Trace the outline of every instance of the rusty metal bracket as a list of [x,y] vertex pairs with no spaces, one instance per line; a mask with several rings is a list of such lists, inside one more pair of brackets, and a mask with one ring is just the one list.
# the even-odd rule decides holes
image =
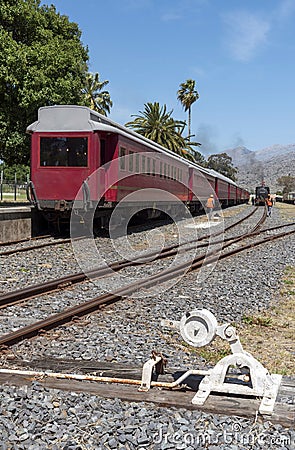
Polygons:
[[154,369],[157,374],[163,374],[164,372],[164,368],[166,364],[166,360],[161,353],[156,353],[158,352],[153,351],[149,360],[144,364],[142,372],[142,377],[141,386],[137,390],[145,392],[149,390],[151,386],[152,377]]

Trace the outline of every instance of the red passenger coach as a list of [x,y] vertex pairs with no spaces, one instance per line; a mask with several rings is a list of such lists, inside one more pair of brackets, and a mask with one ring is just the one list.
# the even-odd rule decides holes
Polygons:
[[[96,163],[93,158],[88,158],[89,148],[99,147],[95,141],[94,135],[74,132],[70,133],[53,133],[39,132],[32,135],[32,156],[31,160],[32,180],[39,197],[42,201],[43,206],[57,206],[56,201],[63,199],[73,199],[77,193],[84,180],[88,177]],[[93,152],[92,156],[100,154],[98,152]],[[52,203],[45,203],[51,201]]]
[[234,184],[230,184],[229,187],[229,201],[228,199],[229,205],[233,205],[237,203],[237,186]]
[[[49,220],[55,223],[69,219],[74,207],[78,216],[91,212],[100,226],[106,226],[113,210],[122,200],[126,201],[125,205],[129,212],[138,211],[138,197],[131,196],[139,190],[142,203],[151,216],[155,215],[164,205],[168,213],[180,208],[179,201],[185,204],[193,211],[201,209],[211,193],[225,205],[244,201],[242,195],[236,196],[237,185],[231,180],[215,172],[201,167],[183,158],[134,132],[83,106],[60,105],[40,108],[38,112],[38,120],[29,126],[26,131],[32,134],[31,155],[31,179],[28,190],[29,197],[38,210]],[[159,197],[155,189],[159,192],[167,192],[171,197]]]
[[217,194],[214,189],[216,184],[214,175],[210,173],[210,171],[202,168],[202,170],[196,170],[195,164],[189,167],[189,186],[191,195],[189,198],[191,210],[196,211],[200,209],[202,205],[206,204],[208,197],[211,193]]
[[[224,206],[228,206],[230,203],[230,191],[235,192],[237,184],[231,180],[223,175],[213,170],[210,170],[210,172],[215,178],[215,191],[220,203]],[[235,195],[233,199],[236,199]]]
[[31,186],[33,199],[42,211],[51,211],[70,210],[74,200],[83,182],[101,163],[101,149],[98,134],[94,133],[90,123],[86,123],[83,119],[83,110],[77,107],[73,115],[73,108],[62,107],[40,107],[38,121],[28,127],[27,131],[32,133],[31,148]]

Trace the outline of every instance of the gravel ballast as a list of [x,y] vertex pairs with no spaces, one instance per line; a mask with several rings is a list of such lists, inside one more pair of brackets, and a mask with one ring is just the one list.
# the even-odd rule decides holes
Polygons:
[[[156,294],[125,299],[95,314],[32,339],[13,346],[10,357],[29,360],[49,357],[107,361],[141,365],[148,359],[152,350],[163,351],[168,357],[168,365],[184,369],[206,367],[205,361],[195,353],[187,351],[178,332],[172,333],[160,326],[161,318],[179,320],[185,312],[195,309],[208,308],[216,317],[219,324],[227,322],[239,322],[245,313],[254,312],[267,308],[276,296],[284,269],[288,265],[295,266],[294,235],[250,250],[199,271],[189,273],[172,286],[154,290]],[[267,421],[207,414],[202,412],[171,408],[161,408],[145,403],[133,403],[104,399],[88,394],[81,394],[46,389],[38,380],[28,387],[0,386],[0,449],[57,449],[195,449],[295,449],[295,431]],[[64,245],[59,248],[48,248],[28,254],[12,255],[1,261],[2,273],[2,291],[7,292],[43,279],[47,280],[80,270],[69,245]],[[21,308],[17,306],[1,311],[1,334],[18,328],[50,314],[99,295],[102,291],[100,284],[87,282],[73,288],[34,299]],[[119,259],[106,237],[98,240],[109,260]],[[171,243],[176,240],[174,224],[167,224],[159,228]],[[130,241],[139,247],[151,230],[131,234]],[[279,208],[273,208],[273,214],[264,227],[282,224]],[[239,216],[248,213],[250,206],[232,208]],[[243,226],[251,229],[257,219],[255,215]],[[142,268],[137,266],[137,275],[143,277]],[[8,363],[4,355],[1,360],[3,366],[7,367]],[[231,215],[226,223],[236,220],[237,215]],[[238,229],[230,231],[233,236],[242,230]],[[13,366],[13,359],[8,362]]]

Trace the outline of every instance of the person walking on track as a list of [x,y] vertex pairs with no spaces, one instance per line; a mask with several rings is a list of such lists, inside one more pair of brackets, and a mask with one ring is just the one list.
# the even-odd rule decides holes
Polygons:
[[269,193],[265,201],[266,202],[267,210],[267,216],[269,216],[270,218],[272,209],[273,204],[273,200],[270,195]]
[[206,205],[208,217],[210,221],[212,219],[215,203],[213,194],[211,194],[207,201]]

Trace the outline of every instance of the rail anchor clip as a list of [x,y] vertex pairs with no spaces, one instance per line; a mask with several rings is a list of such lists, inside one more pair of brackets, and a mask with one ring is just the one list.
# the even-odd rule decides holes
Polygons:
[[[216,318],[211,312],[205,309],[199,310],[196,309],[183,315],[179,322],[167,320],[162,320],[161,325],[167,327],[179,329],[184,340],[189,344],[195,347],[202,347],[209,344],[218,336],[228,342],[233,353],[223,358],[211,369],[207,371],[190,369],[186,372],[178,379],[173,383],[171,383],[171,388],[179,385],[187,378],[191,375],[202,375],[203,377],[196,393],[191,402],[197,405],[203,405],[211,392],[239,395],[262,397],[259,409],[259,413],[270,415],[272,414],[282,376],[275,374],[270,375],[266,368],[249,353],[244,350],[234,327],[227,323],[222,325],[218,325]],[[142,383],[139,390],[147,391],[150,387],[153,368],[160,362],[162,356],[152,354],[151,359],[144,366],[142,374]]]

